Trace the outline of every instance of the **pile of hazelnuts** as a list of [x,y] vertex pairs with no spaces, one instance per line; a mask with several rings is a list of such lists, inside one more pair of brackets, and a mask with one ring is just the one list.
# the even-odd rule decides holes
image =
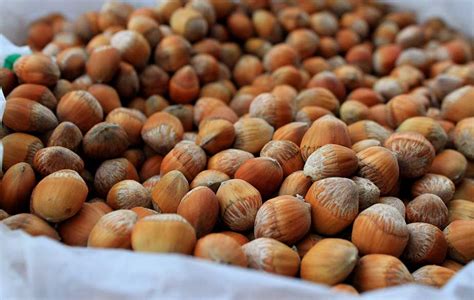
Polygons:
[[136,7],[116,1],[107,1],[99,11],[89,11],[70,21],[59,13],[46,16],[30,24],[26,42],[34,53],[20,57],[8,68],[0,68],[0,84],[7,101],[0,132],[3,149],[3,175],[0,185],[0,224],[37,236],[45,236],[71,246],[130,249],[137,252],[179,253],[216,262],[309,280],[344,292],[355,293],[410,283],[441,287],[474,258],[474,80],[473,41],[436,16],[419,23],[414,12],[394,11],[387,5],[368,0],[160,0],[154,7]]

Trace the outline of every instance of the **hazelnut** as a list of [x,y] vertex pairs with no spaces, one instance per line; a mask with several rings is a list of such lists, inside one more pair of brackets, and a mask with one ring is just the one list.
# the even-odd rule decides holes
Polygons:
[[12,230],[21,230],[32,236],[43,236],[48,237],[55,240],[60,240],[59,236],[55,229],[49,225],[46,221],[32,214],[24,213],[14,215],[10,216],[0,221],[0,224],[3,224]]
[[311,223],[310,205],[295,197],[286,195],[271,199],[265,202],[258,211],[256,216],[254,234],[256,238],[263,237],[272,238],[284,243],[291,245],[303,238],[310,229]]
[[87,243],[87,247],[108,248],[116,248],[131,249],[131,237],[132,231],[138,219],[138,215],[134,211],[121,209],[107,213],[98,220],[90,232]]
[[435,157],[435,150],[431,143],[421,134],[412,132],[406,132],[402,133],[394,133],[385,141],[384,146],[395,153],[400,167],[400,175],[403,177],[414,178],[419,177],[427,173]]
[[376,146],[382,146],[382,144],[379,140],[375,139],[364,139],[362,140],[357,142],[352,145],[352,150],[353,150],[357,153],[362,151],[368,148]]
[[133,180],[124,180],[119,182],[112,186],[107,195],[107,204],[113,209],[130,209],[137,206],[147,207],[151,207],[151,197],[150,192],[139,183]]
[[474,180],[472,179],[464,178],[456,188],[455,193],[453,197],[455,199],[463,199],[468,200],[472,202],[474,202]]
[[258,238],[242,246],[242,248],[247,257],[249,267],[255,269],[286,276],[295,276],[299,270],[300,262],[300,258],[296,252],[286,245],[274,239],[268,238]]
[[426,193],[434,194],[442,199],[444,203],[448,203],[453,197],[455,190],[455,186],[453,182],[448,178],[442,175],[428,173],[419,179],[414,182],[411,188],[412,197],[416,197]]
[[25,162],[31,165],[36,152],[44,147],[43,143],[36,137],[28,134],[20,133],[12,133],[2,138],[3,152],[3,169],[7,170],[14,165],[20,162]]
[[371,107],[375,105],[383,103],[383,99],[381,95],[372,89],[366,88],[361,87],[354,90],[347,96],[347,99],[355,100],[360,102],[364,104],[369,107]]
[[143,207],[135,207],[131,209],[130,210],[136,213],[138,217],[138,220],[140,220],[148,216],[159,214],[161,212],[159,212],[155,210]]
[[463,264],[469,263],[474,257],[474,248],[472,242],[471,243],[473,233],[474,225],[473,227],[474,221],[472,220],[456,220],[449,224],[444,230],[444,235],[448,244],[448,252],[450,257],[455,260]]
[[306,195],[308,191],[312,184],[312,181],[310,177],[305,176],[303,171],[297,171],[290,174],[285,178],[280,187],[279,194],[280,196],[284,195],[297,196],[302,196]]
[[132,65],[122,61],[119,65],[119,69],[117,72],[113,83],[116,90],[120,97],[126,99],[134,97],[138,93],[140,84],[138,75],[135,69]]
[[215,170],[206,170],[202,171],[198,174],[196,176],[190,184],[190,188],[193,189],[197,187],[202,186],[210,188],[213,192],[217,192],[217,191],[221,184],[223,182],[230,179],[230,177],[226,174],[222,172]]
[[338,22],[336,17],[331,13],[327,11],[324,11],[315,13],[310,16],[310,26],[317,34],[322,35],[333,36],[337,32],[338,28]]
[[247,258],[238,242],[231,237],[221,233],[212,233],[214,234],[209,234],[201,238],[197,241],[194,253],[196,257],[213,261],[219,263],[244,267],[248,266]]
[[445,145],[447,141],[447,135],[441,125],[433,119],[428,117],[422,117],[414,117],[407,119],[398,126],[397,131],[400,132],[405,132],[410,131],[417,132],[423,135],[427,139],[431,142],[436,152],[440,151]]
[[279,68],[284,66],[291,65],[295,66],[299,61],[299,57],[297,52],[291,46],[284,44],[277,44],[270,49],[265,55],[263,59],[263,65],[266,70],[272,72]]
[[375,146],[366,149],[356,154],[359,160],[359,169],[358,176],[368,179],[374,183],[379,189],[381,195],[386,195],[392,191],[396,186],[398,182],[399,172],[399,166],[395,154],[386,148]]
[[345,280],[352,271],[356,265],[358,257],[358,249],[350,242],[342,239],[330,238],[326,238],[318,242],[306,253],[301,262],[301,269],[300,274],[302,279],[308,280],[313,282],[331,285],[337,284]]
[[457,123],[454,132],[454,144],[457,150],[463,154],[466,158],[470,160],[474,160],[474,140],[473,136],[474,130],[474,125],[472,125],[472,121],[474,121],[474,117],[470,117],[462,120]]
[[197,10],[189,6],[183,8],[179,8],[172,13],[169,23],[174,32],[181,35],[190,41],[196,41],[201,39],[207,34],[208,28],[208,24],[206,20],[201,13]]
[[217,198],[213,191],[207,187],[201,186],[193,189],[183,196],[177,209],[177,213],[185,218],[195,229],[197,238],[200,238],[210,233],[216,224],[219,213],[219,203]]
[[433,162],[430,167],[429,172],[431,173],[443,175],[449,178],[455,183],[459,183],[462,179],[467,169],[468,162],[464,156],[459,151],[448,149],[441,152],[434,158]]
[[354,221],[352,233],[352,241],[357,247],[362,254],[389,254],[397,257],[402,254],[409,240],[409,232],[404,219],[398,211],[394,207],[384,204],[377,203],[371,206],[360,213]]
[[[269,41],[272,43],[280,42],[283,37],[283,30],[274,14],[266,10],[262,9],[258,9],[253,12],[252,16],[252,20],[253,26],[258,37]],[[218,0],[214,0],[217,2]]]
[[359,197],[359,211],[365,210],[367,208],[378,202],[380,194],[379,188],[371,181],[367,179],[360,177],[355,176],[351,178],[357,186]]
[[225,174],[230,177],[233,177],[238,168],[246,161],[252,158],[254,158],[253,154],[249,153],[249,152],[237,149],[228,149],[217,153],[208,160],[208,170],[216,170],[221,172]]
[[319,44],[319,38],[317,34],[310,30],[305,28],[301,28],[292,31],[288,34],[285,42],[291,46],[296,50],[298,54],[301,59],[312,57],[318,48]]
[[189,185],[187,180],[185,176],[181,172],[177,170],[173,170],[162,176],[158,182],[154,186],[152,190],[152,203],[155,210],[160,211],[164,213],[176,213],[181,200],[185,194],[189,191]]
[[112,124],[116,124],[123,128],[127,134],[128,140],[131,144],[138,145],[141,141],[141,131],[143,126],[146,121],[145,115],[139,111],[134,109],[124,108],[119,107],[114,109],[108,114],[105,121]]
[[358,212],[358,192],[356,184],[351,179],[336,177],[331,177],[314,182],[306,194],[305,199],[311,204],[312,222],[313,228],[319,233],[328,235],[332,235],[340,232],[352,223],[356,217]]
[[[333,96],[336,96],[338,100],[343,101],[346,97],[346,88],[341,78],[334,73],[330,71],[324,70],[312,76],[309,80],[306,86],[308,91],[300,94],[306,96],[304,100],[309,100],[317,106],[321,106],[332,111],[334,114],[339,107],[339,103],[334,103],[336,102]],[[312,93],[321,93],[321,99],[313,99],[307,97]],[[329,103],[324,103],[324,97],[326,97],[328,101],[332,102],[334,104],[328,106]],[[327,91],[331,92],[333,94],[328,94]],[[315,90],[312,88],[321,88]]]
[[303,137],[300,145],[302,157],[306,161],[312,153],[321,147],[327,144],[335,144],[347,147],[351,147],[351,141],[347,125],[343,122],[335,117],[327,115],[316,120],[306,132]]
[[170,98],[175,102],[180,104],[184,104],[189,103],[194,100],[199,96],[199,80],[198,75],[192,66],[187,65],[176,71],[176,72],[171,78],[169,82],[169,90]]
[[304,165],[304,175],[311,177],[313,181],[315,181],[329,177],[346,177],[351,175],[358,169],[358,159],[355,152],[349,148],[335,144],[327,144],[318,149],[309,156]]
[[100,104],[103,110],[104,115],[108,115],[113,109],[118,108],[122,106],[119,96],[115,89],[107,85],[103,84],[94,84],[89,87],[87,91],[95,97]]
[[52,58],[46,55],[38,53],[26,55],[19,58],[14,64],[13,69],[15,74],[20,82],[25,83],[29,83],[42,85],[49,86],[54,86],[57,82],[60,76],[60,71],[57,63],[52,60]]
[[328,115],[333,115],[329,110],[316,106],[306,106],[302,108],[296,113],[295,120],[295,121],[300,122],[304,122],[310,125],[315,121],[323,116]]
[[389,73],[395,66],[396,61],[401,53],[402,51],[401,46],[394,44],[384,45],[376,49],[373,56],[373,66],[376,73],[380,75],[385,75]]
[[170,77],[166,71],[160,67],[156,65],[147,65],[142,71],[139,75],[140,85],[141,90],[146,98],[155,95],[161,95],[165,94],[168,90],[168,86]]
[[120,53],[122,60],[129,63],[135,67],[140,69],[144,67],[147,63],[149,59],[151,51],[150,46],[145,38],[139,33],[135,31],[129,30],[123,30],[118,32],[113,35],[110,41],[111,46],[117,49]]
[[244,12],[240,11],[235,12],[230,14],[227,20],[227,26],[231,34],[238,39],[244,41],[252,37],[254,33],[252,21]]
[[166,99],[159,95],[152,95],[145,100],[145,115],[148,117],[154,114],[154,113],[164,111],[164,109],[171,105],[169,103]]
[[218,152],[229,148],[234,142],[235,136],[235,132],[234,127],[232,123],[226,120],[222,119],[209,119],[200,123],[199,130],[196,142],[199,146],[210,154],[214,154]]
[[250,241],[249,240],[245,235],[232,231],[222,231],[224,232],[220,232],[220,233],[230,237],[232,238],[241,246],[242,246]]
[[162,33],[159,26],[158,22],[151,17],[143,15],[136,15],[130,17],[127,24],[127,29],[135,31],[143,35],[143,36],[147,41],[151,48],[153,48],[158,44],[162,37]]
[[334,291],[347,294],[359,295],[358,291],[351,285],[342,283],[340,284],[335,285],[330,289],[333,291]]
[[290,141],[283,140],[279,141],[269,141],[262,149],[260,153],[260,157],[267,157],[275,159],[280,165],[283,171],[283,175],[285,178],[292,173],[302,169],[304,163],[303,162],[298,145]]
[[132,247],[135,251],[146,252],[173,253],[191,254],[194,248],[196,241],[196,236],[194,228],[191,225],[186,219],[176,214],[158,214],[156,215],[148,216],[138,221],[133,228],[131,236],[131,243]]
[[406,120],[412,117],[419,116],[425,114],[425,110],[423,106],[416,102],[415,97],[408,95],[398,95],[390,100],[387,104],[386,109],[387,115],[387,120],[389,124],[392,128],[396,128]]
[[58,231],[60,235],[63,242],[68,245],[73,246],[87,246],[88,237],[93,228],[102,216],[111,211],[112,210],[106,211],[102,210],[96,203],[84,203],[82,207],[76,215],[69,219],[59,224]]
[[427,264],[439,264],[443,262],[446,256],[447,250],[447,243],[442,231],[440,229],[433,225],[425,223],[412,223],[407,225],[409,234],[409,238],[408,243],[404,251],[403,256],[404,260],[416,265]]
[[[83,141],[83,150],[86,155],[94,159],[104,160],[117,157],[124,153],[128,147],[129,143],[127,134],[123,128],[116,124],[105,122],[95,124],[85,135]],[[111,147],[109,143],[112,143],[113,147]]]
[[13,89],[9,94],[7,89],[5,91],[5,85],[2,84],[2,87],[8,96],[7,99],[16,98],[23,98],[31,100],[39,103],[43,105],[52,110],[56,108],[58,102],[54,94],[45,86],[37,84],[30,84],[26,83],[28,84],[23,84],[19,85]]
[[162,176],[166,174],[171,171],[176,170],[181,172],[185,176],[188,181],[192,181],[197,174],[205,169],[206,165],[207,159],[205,152],[199,146],[192,142],[188,141],[181,141],[164,157],[160,167],[160,175]]
[[96,192],[101,196],[105,197],[113,185],[123,180],[129,179],[134,180],[139,180],[137,172],[135,168],[130,161],[124,158],[119,158],[117,159],[107,160],[102,163],[98,168],[95,174],[94,183],[94,187]]
[[155,57],[154,55],[155,62],[158,66],[169,72],[174,72],[176,71],[190,62],[191,54],[191,44],[187,40],[182,37],[178,35],[172,35],[163,38],[158,45],[155,50]]
[[442,266],[452,270],[456,272],[460,271],[463,267],[463,265],[453,260],[447,259],[443,262]]
[[72,91],[62,97],[57,107],[57,114],[59,121],[69,121],[73,123],[84,133],[91,129],[96,124],[102,121],[103,117],[103,110],[100,104],[94,96],[88,92],[84,91]]
[[412,274],[415,281],[415,283],[433,286],[439,288],[443,286],[455,275],[455,271],[447,268],[435,265],[429,265],[421,267]]
[[306,106],[316,106],[327,109],[333,113],[338,112],[339,108],[339,102],[332,92],[325,88],[313,87],[314,88],[309,88],[300,92],[295,100],[295,105],[298,110]]
[[300,145],[302,139],[307,130],[308,130],[309,126],[306,122],[292,122],[279,128],[275,131],[273,136],[273,140],[285,140],[290,141],[296,144],[296,145]]
[[68,169],[73,170],[77,172],[81,172],[84,168],[84,163],[80,156],[75,153],[69,149],[59,146],[51,146],[53,147],[48,147],[38,150],[35,155],[33,161],[33,166],[36,171],[43,176],[46,176],[57,171],[64,169]]
[[368,119],[369,117],[370,112],[368,107],[364,104],[358,101],[354,100],[347,100],[341,105],[340,110],[340,117],[345,123],[349,125],[358,121]]
[[16,131],[25,132],[45,132],[54,129],[58,124],[58,120],[52,111],[45,106],[37,102],[23,98],[9,98],[5,105],[3,120],[4,125]]
[[467,200],[463,200],[459,199],[457,200],[452,200],[448,203],[449,221],[450,222],[452,222],[456,220],[474,220],[474,202]]
[[236,135],[234,143],[234,148],[243,150],[247,151],[251,153],[255,153],[259,152],[266,143],[271,140],[274,130],[272,126],[268,124],[265,120],[258,118],[250,117],[248,118],[242,118],[234,124],[235,133]]
[[407,221],[411,223],[416,222],[422,222],[434,225],[441,229],[443,229],[448,223],[448,209],[445,204],[441,198],[433,194],[422,194],[411,201],[407,204],[406,209],[406,215]]
[[233,230],[238,231],[244,231],[253,227],[258,209],[259,209],[262,204],[262,198],[258,190],[244,180],[238,179],[231,179],[222,183],[217,192],[216,195],[219,201],[222,221]]
[[31,212],[50,222],[59,222],[67,219],[75,215],[81,208],[88,194],[88,188],[85,182],[76,171],[70,170],[59,170],[47,176],[38,183],[34,189],[31,196]]
[[403,201],[396,197],[387,196],[385,197],[380,197],[377,202],[379,203],[386,204],[395,208],[400,213],[403,218],[405,218],[406,213],[406,209],[405,204]]
[[146,144],[156,151],[161,154],[165,154],[171,150],[182,138],[184,130],[179,119],[168,113],[162,112],[157,112],[148,118],[142,128],[141,133],[142,137]]
[[252,158],[242,163],[235,173],[233,178],[242,179],[253,185],[260,193],[265,198],[273,194],[280,185],[283,179],[283,171],[278,161],[272,158],[264,157],[260,157],[256,158]]
[[238,118],[235,112],[221,100],[214,98],[203,97],[204,98],[199,98],[194,107],[194,124],[199,125],[204,119],[223,119],[227,120],[232,123],[235,123],[238,119]]
[[391,255],[379,254],[370,254],[362,257],[357,264],[354,273],[354,285],[359,291],[363,292],[383,288],[411,283],[415,280],[404,264],[397,258]]
[[119,68],[119,64],[121,60],[120,52],[115,48],[111,46],[103,46],[95,48],[90,55],[89,59],[87,60],[86,67],[87,73],[91,79],[95,82],[102,83],[111,81]]
[[29,201],[32,191],[36,184],[36,180],[34,171],[30,164],[24,162],[20,162],[8,168],[2,179],[0,193],[0,206],[7,212],[11,214],[23,211],[28,207]]

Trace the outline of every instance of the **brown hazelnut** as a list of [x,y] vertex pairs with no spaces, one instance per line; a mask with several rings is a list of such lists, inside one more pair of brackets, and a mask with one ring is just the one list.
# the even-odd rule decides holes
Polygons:
[[258,211],[256,216],[254,234],[256,238],[262,237],[273,238],[281,242],[291,245],[300,240],[309,231],[311,224],[311,216],[310,212],[311,208],[309,204],[304,202],[304,200],[291,196],[286,195],[271,199],[265,202]]
[[26,55],[19,58],[14,64],[13,69],[19,81],[23,83],[27,83],[38,84],[48,86],[54,86],[58,80],[60,76],[60,71],[57,63],[53,61],[51,57],[39,53],[35,53],[37,54]]
[[160,170],[161,177],[171,171],[176,170],[181,172],[186,178],[189,182],[192,181],[197,174],[205,169],[207,161],[206,155],[203,149],[199,146],[192,142],[188,141],[181,141],[175,145],[173,149],[164,157],[161,163]]
[[403,258],[409,262],[416,265],[423,264],[439,264],[443,262],[446,256],[448,246],[442,231],[440,229],[433,225],[425,223],[412,223],[407,225],[409,233],[409,240],[407,245],[403,254]]
[[158,182],[154,186],[152,190],[152,203],[155,210],[160,211],[164,213],[176,213],[178,207],[182,198],[189,190],[189,186],[188,182],[183,174],[180,171],[174,170],[162,176]]
[[407,226],[404,219],[398,211],[391,206],[384,204],[374,204],[360,213],[354,221],[352,233],[352,241],[357,247],[362,254],[389,254],[397,257],[402,254],[409,240],[409,234]]
[[129,142],[127,132],[119,125],[112,123],[102,122],[95,125],[84,135],[83,142],[83,150],[86,155],[91,158],[101,160],[115,158],[121,156],[129,146]]
[[320,241],[308,251],[301,261],[301,269],[300,274],[302,279],[308,280],[317,283],[332,285],[343,282],[347,278],[357,264],[358,256],[358,249],[350,242],[342,239],[328,238]]
[[59,222],[67,219],[75,215],[81,208],[88,194],[88,189],[86,184],[77,172],[70,170],[60,170],[47,176],[36,185],[31,196],[31,212],[50,222]]
[[85,91],[72,91],[63,96],[60,101],[57,108],[57,114],[59,121],[69,121],[73,123],[84,133],[86,132],[96,124],[102,121],[103,117],[103,110],[100,104],[93,95]]
[[197,238],[200,238],[210,233],[216,224],[219,213],[219,203],[217,198],[213,191],[207,187],[201,186],[193,189],[183,196],[177,208],[177,213],[185,218],[195,229]]
[[249,267],[251,268],[281,275],[291,276],[295,276],[299,269],[300,263],[300,259],[296,251],[295,251],[288,246],[274,239],[268,238],[258,238],[242,246],[242,248],[246,255],[249,263]]
[[231,179],[222,183],[217,192],[216,195],[219,201],[221,218],[225,224],[235,231],[244,231],[253,227],[258,210],[262,204],[262,198],[258,190],[244,180],[238,179]]
[[10,167],[5,173],[2,179],[0,193],[0,205],[7,213],[13,214],[18,212],[25,211],[28,206],[31,193],[36,184],[36,180],[34,171],[30,164],[24,162],[20,162]]
[[36,152],[44,147],[43,143],[36,137],[28,134],[20,133],[12,133],[2,138],[3,152],[3,169],[7,170],[14,165],[20,162],[25,162],[31,165]]
[[319,233],[329,235],[333,235],[341,231],[351,224],[356,217],[358,212],[358,192],[356,184],[351,179],[336,177],[330,177],[314,182],[308,191],[305,198],[311,205],[312,221],[313,228]]
[[358,290],[362,292],[394,286],[411,283],[415,280],[405,265],[397,258],[391,255],[379,254],[370,254],[362,257],[357,264],[354,273],[354,285]]

